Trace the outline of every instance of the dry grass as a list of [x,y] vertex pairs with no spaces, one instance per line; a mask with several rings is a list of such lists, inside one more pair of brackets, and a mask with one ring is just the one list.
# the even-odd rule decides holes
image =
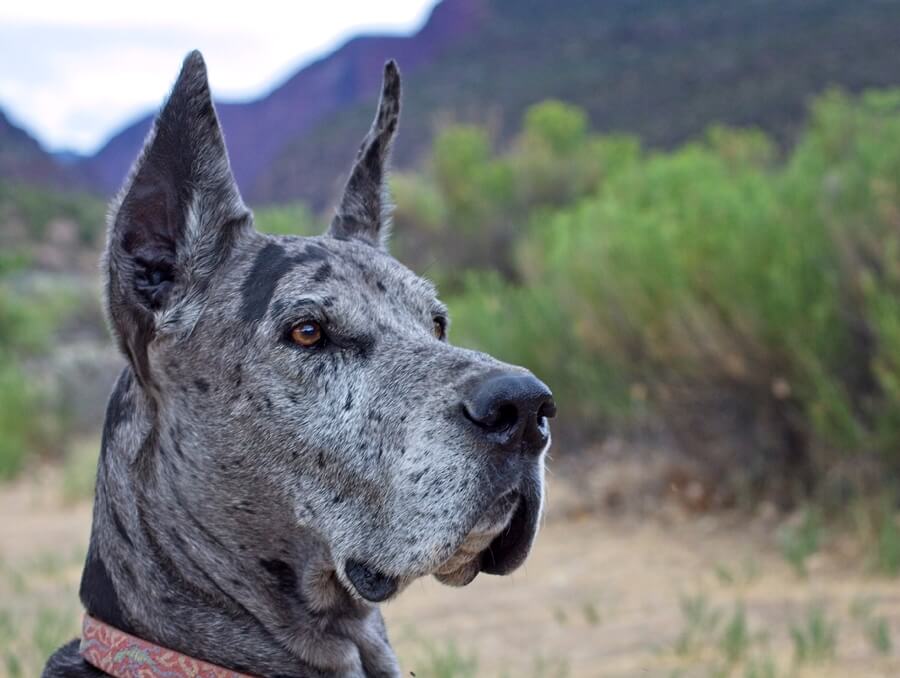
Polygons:
[[[896,580],[875,574],[864,558],[857,562],[826,546],[804,559],[805,575],[801,576],[782,554],[775,523],[710,517],[688,518],[677,512],[663,512],[650,519],[627,514],[614,520],[586,510],[584,501],[596,505],[599,500],[569,491],[563,478],[554,476],[548,518],[531,559],[521,571],[508,578],[482,576],[466,589],[450,589],[430,580],[418,582],[384,609],[392,639],[407,672],[422,678],[463,678],[474,676],[552,678],[656,676],[760,678],[866,676],[900,676],[900,595]],[[75,636],[80,612],[76,592],[90,522],[90,506],[85,500],[61,499],[66,473],[46,470],[0,490],[0,510],[5,518],[0,527],[0,676],[37,676],[46,656],[63,641]]]

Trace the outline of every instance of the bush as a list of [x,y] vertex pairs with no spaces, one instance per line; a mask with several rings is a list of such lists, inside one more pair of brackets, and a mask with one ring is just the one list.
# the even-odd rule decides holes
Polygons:
[[45,237],[48,225],[55,219],[64,219],[76,223],[79,244],[86,247],[93,247],[98,245],[104,233],[105,213],[106,207],[104,201],[92,195],[70,191],[59,191],[0,180],[0,223],[7,224],[17,222],[24,226],[28,243],[39,243]]
[[306,206],[300,203],[288,204],[290,205],[270,206],[255,210],[254,215],[255,226],[259,231],[279,235],[290,235],[305,236],[318,235],[324,231],[324,225],[319,224],[314,216]]
[[[454,299],[458,332],[467,341],[532,368],[555,388],[562,407],[586,426],[617,411],[661,418],[685,451],[704,463],[715,486],[788,496],[804,491],[895,477],[900,469],[900,92],[881,92],[854,98],[830,92],[815,104],[808,130],[785,162],[779,164],[774,147],[760,132],[713,128],[705,139],[668,153],[641,155],[635,146],[608,172],[596,172],[597,186],[574,203],[532,222],[518,245],[513,283],[482,277],[469,279],[462,295]],[[597,153],[604,144],[589,138],[577,145]],[[554,148],[572,150],[562,133]]]
[[486,351],[505,361],[527,366],[552,385],[565,425],[572,433],[577,426],[581,435],[593,434],[621,420],[627,409],[626,388],[614,366],[589,354],[575,333],[569,331],[571,318],[565,306],[561,304],[555,288],[536,286],[518,287],[504,281],[496,274],[470,274],[466,279],[463,293],[448,300],[452,318],[451,337],[455,343]]
[[488,131],[469,125],[449,126],[437,136],[425,172],[394,175],[398,241],[395,252],[415,269],[428,271],[445,292],[459,293],[469,270],[500,273],[505,279],[518,280],[521,272],[515,261],[516,245],[534,222],[543,219],[550,211],[569,204],[594,192],[601,181],[637,160],[640,145],[632,137],[591,137],[587,130],[587,118],[582,110],[555,100],[532,105],[524,114],[522,131],[503,155],[494,153]]
[[34,411],[37,406],[38,401],[21,371],[7,359],[0,358],[0,480],[10,479],[21,469],[29,452],[34,428]]
[[12,477],[20,470],[29,454],[57,446],[60,439],[61,414],[46,407],[45,395],[25,368],[28,361],[48,350],[54,330],[64,319],[70,299],[58,290],[48,294],[26,289],[24,282],[18,279],[16,272],[21,263],[7,263],[0,270],[0,480]]

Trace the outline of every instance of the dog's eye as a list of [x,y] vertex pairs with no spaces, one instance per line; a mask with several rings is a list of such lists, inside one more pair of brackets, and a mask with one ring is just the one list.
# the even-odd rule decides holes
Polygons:
[[446,335],[446,321],[441,316],[437,316],[433,318],[433,333],[436,338],[440,340],[444,339]]
[[322,343],[324,336],[321,326],[316,321],[304,321],[295,325],[291,331],[291,338],[294,343],[305,348],[314,348]]

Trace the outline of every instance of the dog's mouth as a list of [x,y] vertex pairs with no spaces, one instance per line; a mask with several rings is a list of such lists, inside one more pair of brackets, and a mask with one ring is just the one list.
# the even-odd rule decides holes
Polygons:
[[382,602],[396,593],[399,587],[399,579],[382,573],[359,561],[349,559],[344,568],[348,578],[360,596],[371,602]]
[[[446,585],[461,587],[469,584],[481,572],[500,575],[507,574],[521,565],[527,556],[536,533],[540,512],[540,497],[527,497],[516,489],[504,494],[494,502],[467,535],[455,552],[432,571],[437,580]],[[382,602],[395,594],[401,586],[401,579],[380,572],[359,561],[351,560],[346,563],[344,570],[350,582],[361,597],[371,602]]]
[[539,503],[516,491],[511,491],[498,498],[464,540],[453,555],[438,567],[434,574],[441,583],[453,586],[466,586],[481,572],[503,575],[513,571],[525,560],[536,532],[539,515]]

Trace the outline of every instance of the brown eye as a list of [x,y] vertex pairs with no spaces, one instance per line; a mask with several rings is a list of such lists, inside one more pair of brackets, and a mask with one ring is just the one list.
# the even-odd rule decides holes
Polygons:
[[446,330],[445,322],[440,318],[434,318],[433,323],[433,332],[434,336],[438,339],[444,339]]
[[319,323],[312,321],[304,321],[294,326],[291,331],[291,338],[294,343],[305,348],[312,348],[320,344],[323,338],[323,333]]

